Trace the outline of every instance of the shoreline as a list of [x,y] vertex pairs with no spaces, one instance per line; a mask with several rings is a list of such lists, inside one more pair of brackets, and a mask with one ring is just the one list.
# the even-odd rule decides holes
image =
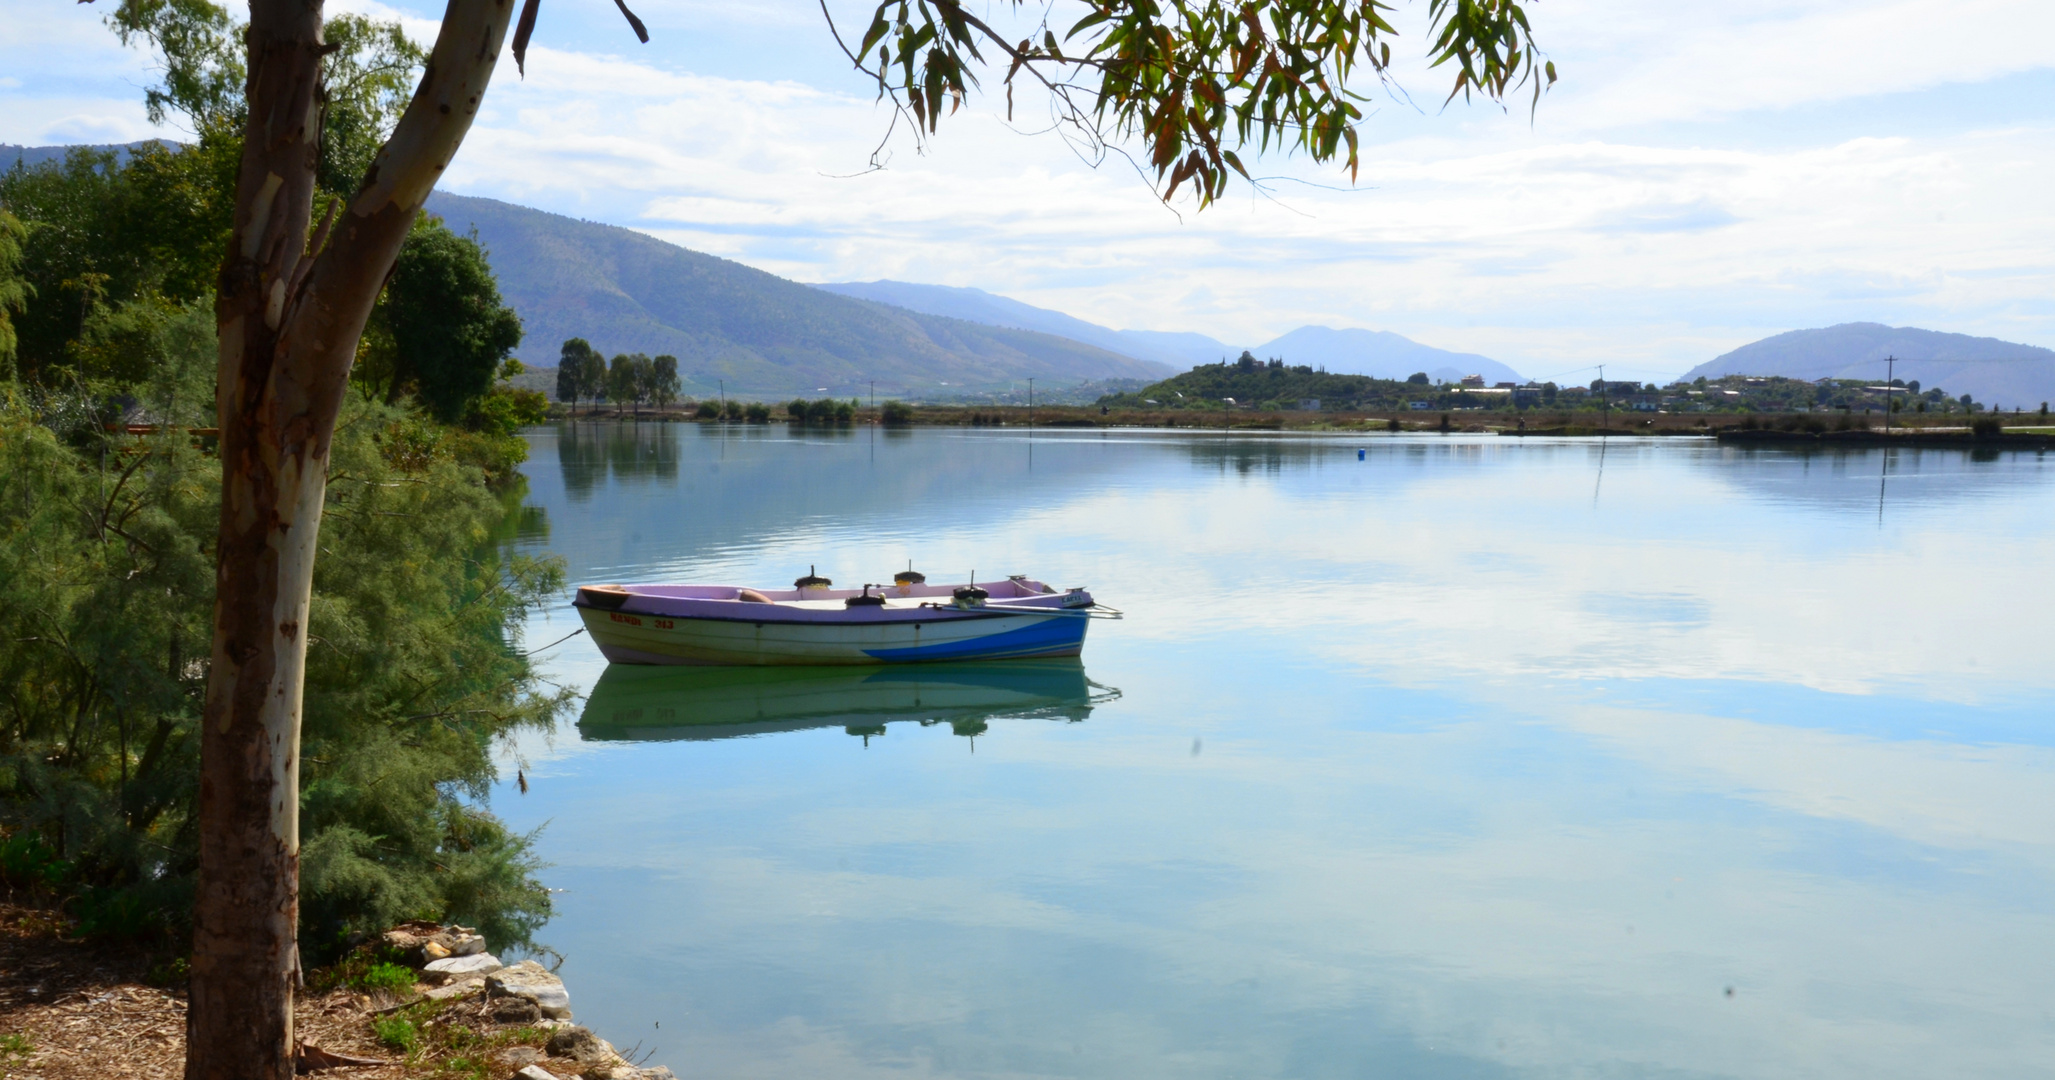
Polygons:
[[[325,968],[312,970],[293,1000],[300,1074],[368,1080],[417,1080],[479,1074],[518,1080],[677,1080],[670,1068],[633,1061],[640,1047],[623,1052],[571,1017],[570,992],[559,977],[532,959],[505,966],[484,949],[484,939],[462,927],[415,922],[396,927]],[[152,1080],[181,1073],[184,1060],[187,1000],[176,949],[78,938],[70,921],[43,902],[0,898],[0,1075],[13,1080]]]
[[1878,420],[1833,414],[1616,414],[1611,424],[1587,422],[1600,416],[1538,409],[1525,414],[1497,412],[1404,413],[1216,412],[1175,410],[1112,410],[1070,406],[1036,407],[1032,421],[1025,407],[919,406],[908,423],[887,424],[867,408],[848,423],[808,423],[777,415],[761,421],[703,419],[678,411],[572,413],[553,406],[550,421],[600,424],[683,423],[751,430],[783,429],[827,433],[882,427],[888,431],[941,427],[1068,431],[1144,430],[1226,435],[1281,432],[1362,436],[1440,434],[1490,435],[1517,438],[1695,437],[1742,445],[1899,446],[1969,449],[2033,449],[2055,445],[2055,430],[2039,417],[2019,413],[2017,423],[1995,435],[1975,435],[1955,415],[1924,424],[1897,418],[1887,432]]

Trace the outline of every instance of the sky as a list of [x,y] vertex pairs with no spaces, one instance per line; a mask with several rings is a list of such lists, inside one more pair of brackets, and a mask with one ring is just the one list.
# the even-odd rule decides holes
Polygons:
[[[1442,104],[1449,81],[1424,65],[1425,0],[1398,0],[1394,81],[1366,112],[1360,175],[1279,154],[1261,160],[1262,191],[1243,185],[1209,209],[1164,204],[1122,157],[1095,164],[1048,126],[1046,106],[1022,93],[1009,125],[997,74],[934,138],[916,144],[837,49],[817,3],[793,1],[638,0],[652,40],[639,45],[607,0],[547,0],[522,79],[505,63],[443,188],[616,224],[802,281],[897,280],[976,287],[1117,328],[1199,332],[1250,347],[1307,324],[1389,330],[1441,348],[1486,354],[1532,377],[1584,381],[1599,363],[1617,377],[1664,378],[1771,333],[1859,320],[2055,345],[2055,48],[2055,5],[2025,0],[1754,0],[1698,5],[1538,0],[1529,5],[1539,41],[1563,78],[1538,107]],[[141,92],[155,80],[148,56],[122,47],[102,23],[106,5],[0,0],[0,142],[36,145],[180,136],[147,123]],[[431,41],[440,8],[427,3],[341,0],[330,7],[399,19],[418,40]],[[863,5],[830,2],[839,25],[861,30]],[[883,170],[865,171],[881,140]]]

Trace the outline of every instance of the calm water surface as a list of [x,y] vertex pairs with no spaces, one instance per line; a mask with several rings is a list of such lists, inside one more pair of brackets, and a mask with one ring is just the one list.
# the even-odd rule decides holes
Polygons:
[[[2055,459],[2028,453],[1976,460],[1954,451],[1824,454],[1726,450],[1702,441],[1559,441],[934,430],[801,435],[775,429],[627,425],[544,428],[533,435],[530,547],[564,555],[573,581],[686,580],[781,585],[815,565],[842,584],[884,580],[910,560],[935,581],[1019,573],[1091,588],[1128,618],[1095,624],[1081,664],[864,673],[772,683],[737,673],[608,669],[582,635],[546,652],[553,677],[591,693],[581,717],[523,750],[532,791],[496,790],[494,809],[540,837],[559,911],[540,939],[561,951],[579,1019],[690,1077],[2015,1077],[2055,1075],[2055,663]],[[528,628],[531,647],[577,628],[567,605]]]

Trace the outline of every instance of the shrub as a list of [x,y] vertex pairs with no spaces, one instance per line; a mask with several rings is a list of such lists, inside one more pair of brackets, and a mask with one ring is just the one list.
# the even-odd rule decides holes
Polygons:
[[786,404],[786,410],[790,419],[797,422],[804,422],[808,419],[809,411],[809,404],[804,399],[796,398]]
[[410,989],[416,980],[413,970],[403,965],[382,962],[370,966],[350,980],[351,986],[364,991],[384,991],[396,993]]
[[147,881],[134,887],[88,888],[79,895],[73,905],[79,934],[84,937],[122,941],[140,941],[176,934],[189,906],[181,890],[171,890]]
[[898,426],[910,425],[914,419],[914,413],[912,408],[903,402],[894,400],[885,403],[881,411],[881,420],[885,425]]
[[472,431],[505,436],[515,435],[521,428],[544,422],[548,415],[548,398],[540,392],[501,384],[482,396],[472,400],[465,418],[465,426]]
[[[526,837],[511,834],[472,802],[495,778],[493,746],[522,726],[549,724],[568,699],[543,689],[509,638],[527,610],[561,587],[562,568],[500,547],[511,511],[472,457],[500,453],[498,437],[448,428],[352,392],[335,434],[314,585],[302,725],[302,943],[311,964],[350,936],[418,916],[477,924],[497,946],[522,941],[549,912]],[[0,729],[0,805],[16,829],[0,847],[0,874],[47,881],[57,873],[84,930],[102,936],[177,935],[190,910],[196,842],[193,817],[212,605],[220,464],[180,431],[140,438],[94,432],[67,446],[24,405],[0,402],[0,504],[9,507],[9,528],[0,532],[0,681],[9,691]],[[118,533],[78,509],[110,504]]]
[[70,872],[70,865],[59,858],[57,852],[47,844],[41,836],[31,831],[23,830],[0,842],[0,879],[12,887],[55,886]]
[[420,1043],[420,1029],[413,1021],[404,1017],[395,1016],[376,1019],[373,1024],[375,1037],[383,1045],[394,1050],[410,1054],[418,1048]]
[[744,414],[747,422],[757,424],[768,423],[772,413],[768,406],[760,402],[752,402],[746,406]]
[[1970,426],[1973,436],[1977,438],[1993,438],[2001,435],[2003,430],[2002,422],[1994,417],[1984,417],[1973,420]]
[[696,413],[697,418],[703,420],[714,420],[720,418],[722,410],[719,402],[711,400],[698,402]]
[[737,422],[742,421],[745,417],[745,406],[740,400],[731,400],[726,403],[723,412],[724,419]]

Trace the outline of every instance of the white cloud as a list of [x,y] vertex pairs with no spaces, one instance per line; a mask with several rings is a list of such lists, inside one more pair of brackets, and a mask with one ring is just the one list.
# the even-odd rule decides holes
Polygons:
[[2049,65],[2046,42],[2055,35],[2055,7],[2016,0],[1905,0],[1883,4],[1830,0],[1789,3],[1636,6],[1590,0],[1539,9],[1546,46],[1555,41],[1567,76],[1562,96],[1574,99],[1551,124],[1587,128],[1693,119],[1923,89],[1953,82],[1974,82]]

